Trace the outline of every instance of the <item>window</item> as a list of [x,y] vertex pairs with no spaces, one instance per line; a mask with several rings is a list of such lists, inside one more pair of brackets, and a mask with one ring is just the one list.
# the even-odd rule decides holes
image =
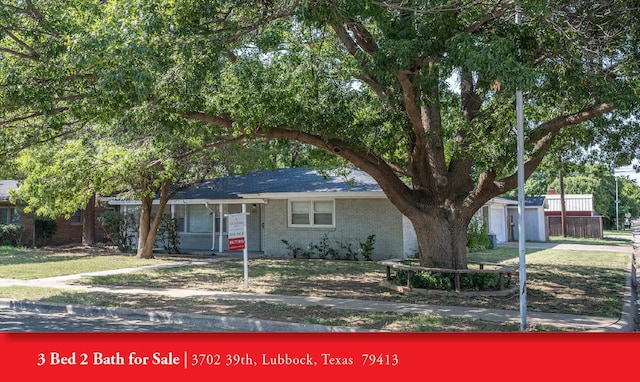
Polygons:
[[291,201],[289,205],[289,222],[290,226],[334,226],[334,200],[324,201]]
[[187,232],[194,233],[204,233],[211,232],[213,227],[212,212],[207,209],[205,205],[187,205]]
[[173,205],[173,217],[176,223],[177,231],[180,232],[185,232],[185,228],[186,206],[184,205]]
[[8,208],[0,208],[0,224],[8,224],[9,222],[10,215],[9,210]]
[[10,219],[10,223],[13,224],[18,224],[20,219],[19,215],[16,213],[15,208],[10,208],[9,211]]
[[82,224],[82,211],[78,210],[71,215],[69,221],[70,219],[71,224]]

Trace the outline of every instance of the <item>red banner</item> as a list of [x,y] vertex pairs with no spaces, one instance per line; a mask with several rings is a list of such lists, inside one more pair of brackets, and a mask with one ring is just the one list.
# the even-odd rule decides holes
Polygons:
[[25,380],[87,380],[113,378],[132,381],[136,377],[147,379],[153,376],[166,380],[174,378],[207,378],[212,381],[227,378],[242,380],[246,377],[257,377],[263,380],[328,379],[338,381],[354,375],[359,380],[381,381],[402,379],[437,380],[483,380],[552,378],[549,380],[632,380],[638,373],[640,337],[637,333],[613,334],[480,333],[470,334],[446,333],[295,333],[135,333],[48,333],[44,334],[0,333],[0,368],[5,376],[18,375]]
[[243,237],[240,237],[236,238],[230,238],[228,241],[228,248],[230,251],[237,250],[241,250],[245,249],[245,238]]

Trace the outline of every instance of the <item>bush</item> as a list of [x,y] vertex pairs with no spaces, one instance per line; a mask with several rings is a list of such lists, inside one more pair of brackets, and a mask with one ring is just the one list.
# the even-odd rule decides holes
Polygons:
[[359,243],[359,254],[363,257],[365,261],[372,261],[372,254],[374,249],[375,239],[376,234],[371,234],[373,235],[369,235],[365,241]]
[[342,241],[336,240],[337,247],[333,246],[329,237],[325,233],[318,243],[311,242],[305,247],[290,242],[284,239],[280,240],[285,244],[291,258],[315,258],[324,259],[347,260],[357,261],[359,256],[368,261],[372,261],[372,254],[374,249],[375,239],[375,234],[369,235],[365,241]]
[[[410,285],[414,288],[425,289],[431,289],[449,291],[455,290],[455,276],[453,273],[433,272],[423,271],[425,272],[412,272]],[[485,291],[499,290],[499,275],[495,273],[464,273],[460,275],[460,288],[464,290]],[[408,272],[404,270],[398,270],[394,279],[395,285],[407,285],[407,278]]]
[[135,216],[131,214],[126,215],[116,211],[111,210],[107,210],[98,217],[98,220],[105,230],[108,238],[121,252],[129,252],[133,249],[133,245],[135,236],[134,234],[136,226]]
[[331,246],[329,239],[327,234],[323,235],[323,236],[318,244],[311,244],[311,246],[317,253],[320,259],[324,259],[328,258],[333,259],[339,259],[338,252],[336,249]]
[[158,229],[158,236],[157,240],[163,245],[163,249],[171,253],[180,253],[180,239],[176,219],[172,218],[169,214],[164,214],[161,221],[160,225]]
[[34,224],[35,232],[35,238],[36,242],[34,244],[35,247],[46,245],[54,234],[57,232],[57,224],[55,220],[49,219],[44,219],[40,220],[35,220]]
[[491,247],[491,241],[488,232],[487,228],[486,223],[477,219],[473,219],[470,223],[468,228],[467,237],[467,247],[470,252],[478,251],[487,249]]
[[22,240],[22,234],[24,233],[25,227],[20,224],[0,224],[0,245],[7,245],[16,246],[21,244]]

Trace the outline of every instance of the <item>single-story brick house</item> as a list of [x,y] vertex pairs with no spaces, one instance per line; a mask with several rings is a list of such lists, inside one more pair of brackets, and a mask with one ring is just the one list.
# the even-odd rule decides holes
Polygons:
[[[412,256],[417,250],[416,235],[410,222],[389,201],[375,180],[363,171],[351,170],[345,175],[326,174],[318,171],[301,168],[289,168],[262,171],[213,179],[180,192],[168,202],[165,213],[170,214],[177,221],[181,247],[184,252],[207,252],[220,253],[228,251],[227,214],[241,213],[243,203],[247,214],[247,250],[277,257],[289,255],[289,250],[284,241],[303,248],[327,238],[335,247],[338,242],[363,242],[371,235],[375,235],[374,259]],[[507,240],[506,207],[510,203],[500,199],[485,210],[491,217],[499,243]],[[122,200],[110,200],[109,204],[126,213],[137,213],[140,203],[136,201]]]
[[[35,242],[38,245],[44,244],[54,246],[82,243],[83,227],[83,210],[76,211],[70,218],[60,217],[55,219],[56,225],[56,231],[46,243],[40,243],[37,238],[38,234],[35,223],[37,219],[30,217],[20,215],[17,208],[10,201],[10,190],[18,188],[21,183],[16,180],[0,180],[0,224],[22,224],[25,228],[20,245],[33,246]],[[97,230],[97,236],[96,241],[101,241],[104,235],[102,230]]]

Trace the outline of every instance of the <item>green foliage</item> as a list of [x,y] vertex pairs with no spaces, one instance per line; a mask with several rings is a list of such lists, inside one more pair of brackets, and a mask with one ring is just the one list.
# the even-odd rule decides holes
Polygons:
[[281,241],[284,243],[288,251],[290,256],[295,259],[296,258],[302,253],[302,249],[298,246],[290,243],[288,240],[282,239]]
[[57,231],[57,224],[54,219],[37,219],[34,221],[35,237],[35,241],[34,246],[39,247],[47,244],[51,238]]
[[[411,272],[411,280],[409,284],[412,288],[452,291],[455,289],[455,276],[453,273],[433,272],[426,271],[422,272]],[[491,291],[499,289],[499,275],[495,273],[462,273],[460,276],[460,284],[461,290],[470,291]],[[399,285],[407,285],[407,279],[409,272],[402,270],[398,270],[393,280],[394,284]],[[508,287],[508,279],[505,279],[505,287]]]
[[22,236],[25,230],[24,225],[20,224],[0,224],[0,245],[6,245],[17,246],[22,243]]
[[334,259],[338,259],[338,253],[336,249],[332,247],[330,240],[327,234],[324,234],[320,240],[317,244],[311,244],[312,248],[314,249],[314,253],[317,253],[320,259],[327,259],[325,258]]
[[363,257],[365,261],[372,261],[372,256],[375,244],[375,234],[372,234],[367,237],[365,241],[361,242],[358,243],[359,254]]
[[339,247],[344,253],[344,259],[346,260],[350,260],[357,261],[358,259],[358,251],[353,247],[355,247],[354,242],[346,240],[338,240],[336,241]]
[[[542,155],[587,151],[616,159],[640,155],[640,136],[637,117],[639,72],[637,29],[640,19],[623,1],[583,2],[530,0],[519,3],[523,22],[516,25],[511,5],[463,0],[452,6],[444,2],[365,2],[357,0],[297,2],[191,1],[115,0],[107,3],[91,0],[30,1],[16,1],[0,5],[0,49],[0,155],[3,163],[24,149],[46,141],[63,156],[53,158],[56,194],[49,196],[34,178],[21,196],[46,216],[79,209],[88,192],[129,191],[138,199],[155,197],[161,183],[184,184],[214,172],[241,171],[234,163],[277,165],[324,162],[323,155],[294,146],[271,162],[252,161],[253,154],[239,162],[211,149],[217,141],[243,137],[298,140],[341,157],[383,179],[397,206],[426,214],[422,208],[439,208],[453,216],[469,216],[492,197],[515,188],[514,90],[523,89],[526,99],[525,157],[534,168]],[[75,157],[60,140],[80,139],[84,146]],[[453,267],[454,248],[450,246],[438,260]],[[455,79],[471,78],[465,92]],[[28,176],[29,165],[19,169]]]
[[490,248],[491,244],[490,238],[488,234],[487,227],[486,223],[480,219],[473,219],[469,225],[467,235],[467,245],[468,251],[472,252],[479,251]]
[[129,252],[133,249],[135,234],[135,229],[137,226],[136,218],[131,214],[123,214],[117,211],[111,210],[106,210],[98,218],[99,223],[103,226],[107,234],[108,240],[118,247],[121,252]]
[[180,238],[176,219],[172,218],[170,214],[163,214],[158,231],[158,241],[162,244],[164,250],[170,253],[180,253]]
[[372,261],[373,252],[375,243],[375,234],[369,235],[366,240],[362,241],[356,240],[334,240],[337,247],[333,245],[332,241],[326,233],[321,238],[318,243],[311,242],[305,247],[290,242],[282,238],[281,242],[285,244],[289,255],[293,258],[303,258],[308,259],[313,258],[357,261],[361,256],[364,261]]

